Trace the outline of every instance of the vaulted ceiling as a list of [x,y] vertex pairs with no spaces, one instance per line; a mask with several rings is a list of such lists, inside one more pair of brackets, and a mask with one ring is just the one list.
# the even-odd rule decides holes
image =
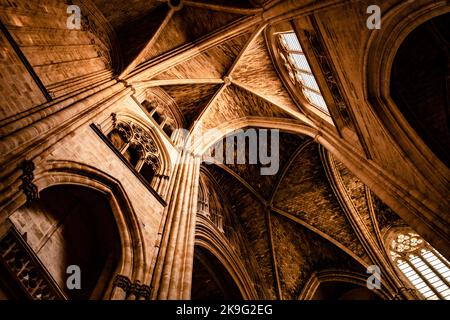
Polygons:
[[[281,294],[287,298],[294,298],[294,293],[298,295],[302,285],[309,275],[307,270],[311,267],[304,259],[305,255],[310,259],[319,259],[308,246],[321,243],[323,247],[332,247],[335,252],[340,250],[316,234],[311,236],[311,231],[298,222],[307,221],[322,229],[334,227],[328,223],[327,214],[335,215],[339,218],[333,226],[338,229],[344,227],[346,235],[352,241],[358,242],[351,230],[347,226],[344,216],[334,202],[332,191],[323,176],[324,172],[317,151],[317,145],[313,144],[309,139],[293,135],[282,133],[280,137],[281,156],[280,169],[275,176],[260,176],[258,165],[216,165],[207,167],[226,194],[233,200],[233,207],[249,239],[251,250],[255,255],[266,283],[274,284],[270,287],[273,298],[277,296],[276,290],[277,286],[275,277],[274,268],[278,271],[282,288],[287,290]],[[270,215],[272,224],[272,234],[268,227],[266,215]],[[272,258],[270,243],[273,242],[275,257]],[[322,203],[321,207],[316,207],[316,202]],[[321,177],[310,177],[306,175],[318,175]],[[331,256],[340,256],[336,252]],[[335,268],[344,267],[335,264]],[[273,198],[273,205],[269,204]],[[346,260],[353,260],[349,256]]]
[[[176,7],[177,1],[120,1],[92,0],[111,26],[116,35],[122,61],[122,66],[115,72],[131,84],[140,83],[140,89],[157,86],[168,93],[176,103],[184,118],[185,125],[190,129],[196,121],[204,128],[214,127],[221,123],[241,117],[250,116],[291,118],[291,113],[298,113],[298,108],[283,85],[275,69],[265,40],[263,24],[251,24],[231,36],[220,38],[227,29],[246,19],[251,19],[260,13],[263,6],[273,4],[278,1],[184,1],[180,9]],[[137,79],[129,75],[143,65],[157,65],[168,58],[175,57],[189,47],[193,47],[195,52],[143,78]],[[217,38],[213,45],[203,45],[211,42],[210,38]]]
[[[225,164],[219,163],[209,164],[204,167],[215,182],[216,189],[224,203],[230,207],[247,239],[248,252],[256,262],[265,287],[261,283],[257,289],[267,294],[266,298],[297,299],[312,273],[330,269],[343,270],[364,273],[365,267],[372,263],[359,235],[353,225],[356,219],[362,221],[368,231],[383,251],[383,234],[392,227],[405,225],[403,221],[387,207],[358,179],[349,172],[347,168],[334,158],[310,138],[280,131],[279,143],[280,149],[280,163],[278,172],[274,175],[265,176],[260,174],[261,162],[253,165],[243,164]],[[342,188],[338,191],[332,186],[341,183],[337,181],[342,181]],[[216,144],[222,143],[225,151],[228,140],[224,139]],[[349,197],[349,204],[342,203],[341,197]],[[249,156],[246,149],[246,164]],[[234,229],[228,225],[225,229]],[[355,208],[354,213],[350,207]]]
[[154,76],[148,81],[148,85],[159,84],[176,102],[189,128],[197,121],[204,128],[213,128],[226,121],[249,116],[291,118],[289,111],[298,112],[297,108],[278,76],[274,67],[262,33],[258,32],[252,34],[248,33],[238,36],[205,51]]
[[[278,2],[260,0],[238,1],[210,1],[204,0],[186,1],[180,10],[172,9],[178,1],[146,1],[93,0],[113,28],[118,39],[123,65],[116,73],[122,79],[144,91],[156,87],[164,92],[173,100],[187,129],[214,128],[226,122],[245,117],[258,117],[268,119],[289,119],[294,122],[302,118],[298,102],[293,99],[280,78],[271,55],[262,23],[251,24],[230,36],[222,35],[238,21],[248,19],[260,13],[262,7]],[[395,224],[397,220],[386,209],[382,215],[374,216],[374,204],[369,200],[372,193],[341,164],[321,149],[312,139],[294,134],[280,132],[280,166],[277,174],[268,177],[260,174],[260,165],[214,164],[206,167],[240,223],[248,240],[249,249],[260,269],[266,288],[258,288],[267,293],[267,298],[283,297],[295,299],[312,271],[328,268],[341,268],[363,272],[362,266],[371,262],[357,233],[354,229],[348,212],[337,193],[346,193],[374,238],[380,239],[380,228],[373,226]],[[153,68],[143,76],[135,74],[144,66]],[[336,177],[341,180],[344,187],[339,190],[333,187]],[[336,176],[331,178],[328,166],[336,167]]]

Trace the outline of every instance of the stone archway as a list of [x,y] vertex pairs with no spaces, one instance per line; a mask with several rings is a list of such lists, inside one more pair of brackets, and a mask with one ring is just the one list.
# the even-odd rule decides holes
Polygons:
[[310,278],[302,290],[298,298],[300,300],[380,300],[389,299],[390,295],[385,292],[382,288],[380,289],[369,290],[366,285],[366,276],[353,272],[342,270],[330,270],[332,269],[318,272],[312,274]]
[[[100,290],[91,298],[118,299],[126,298],[128,293],[125,287],[117,281],[118,277],[133,282],[137,281],[143,283],[148,282],[151,276],[151,271],[146,262],[142,231],[133,208],[125,191],[119,181],[105,173],[85,164],[70,161],[60,160],[45,163],[37,170],[36,177],[33,182],[44,198],[27,204],[23,202],[14,202],[15,212],[23,208],[27,209],[27,206],[39,206],[38,202],[48,197],[46,190],[57,188],[70,188],[81,189],[97,198],[93,203],[101,203],[103,213],[108,211],[109,219],[105,221],[97,223],[98,228],[105,228],[117,235],[113,236],[117,241],[116,247],[112,250],[118,253],[109,263],[109,271],[102,272],[104,287]],[[89,223],[90,219],[95,219],[95,217],[87,217],[78,221],[78,227],[83,221]],[[89,200],[85,199],[84,203],[88,203],[86,211],[92,211],[89,206],[93,206]],[[53,208],[49,215],[58,215],[58,208]],[[83,237],[83,232],[76,232]],[[81,298],[88,298],[86,294]],[[56,205],[61,201],[55,201]],[[94,211],[91,215],[97,215]],[[62,224],[56,222],[57,226]],[[59,228],[55,227],[53,232]],[[116,276],[112,277],[113,272]],[[64,197],[64,191],[63,195],[58,197]]]
[[450,166],[450,159],[446,149],[450,141],[448,80],[449,74],[448,66],[450,58],[450,40],[446,34],[450,12],[430,19],[416,28],[404,39],[397,52],[392,66],[390,84],[390,94],[395,104],[408,123],[437,157],[448,167]]
[[226,269],[218,259],[206,249],[196,246],[194,250],[194,262],[192,279],[191,300],[242,300],[243,297],[236,283]]
[[[119,236],[113,213],[107,197],[104,193],[89,187],[75,184],[57,184],[41,190],[39,199],[24,205],[14,212],[9,218],[45,269],[68,299],[102,299],[109,292],[116,268],[121,255]],[[79,268],[79,287],[69,287],[66,282],[69,276],[77,272],[70,268]]]

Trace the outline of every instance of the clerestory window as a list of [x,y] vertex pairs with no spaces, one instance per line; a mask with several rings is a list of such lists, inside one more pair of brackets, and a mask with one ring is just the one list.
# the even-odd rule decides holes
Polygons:
[[108,136],[109,139],[114,146],[139,173],[150,183],[154,176],[159,171],[160,167],[159,151],[152,137],[141,127],[131,122],[118,122]]
[[304,53],[301,45],[295,33],[291,31],[289,32],[278,33],[279,47],[280,48],[279,53],[282,60],[292,82],[300,88],[306,100],[312,105],[321,111],[329,115],[328,109],[319,87],[314,76]]
[[390,243],[390,251],[391,257],[401,271],[411,283],[422,295],[426,300],[450,300],[450,265],[448,260],[417,234],[412,231],[407,232],[400,232],[396,233]]
[[172,136],[175,130],[173,123],[167,115],[164,115],[157,111],[157,109],[155,106],[156,103],[154,101],[153,103],[148,100],[144,100],[141,104],[145,111],[149,117],[153,118],[153,119],[165,133],[169,138],[173,140],[174,137]]

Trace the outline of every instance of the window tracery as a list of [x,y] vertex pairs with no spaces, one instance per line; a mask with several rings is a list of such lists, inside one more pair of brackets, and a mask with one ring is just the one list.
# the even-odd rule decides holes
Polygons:
[[394,238],[389,243],[390,254],[392,259],[405,276],[422,295],[425,299],[432,300],[436,300],[441,299],[446,300],[450,300],[450,262],[445,258],[423,239],[417,234],[411,231],[396,233]]
[[161,167],[160,154],[157,146],[155,142],[148,132],[140,126],[130,121],[122,121],[120,122],[116,122],[113,129],[108,136],[110,140],[113,144],[120,152],[135,168],[139,172],[146,178],[150,180],[159,172]]

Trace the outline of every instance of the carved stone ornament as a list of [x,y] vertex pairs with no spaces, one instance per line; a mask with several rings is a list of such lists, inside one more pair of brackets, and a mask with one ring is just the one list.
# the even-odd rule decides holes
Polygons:
[[19,188],[21,190],[25,193],[28,202],[32,202],[34,200],[39,198],[39,194],[37,186],[32,182],[34,178],[34,176],[33,172],[35,168],[35,166],[33,162],[29,160],[25,160],[19,164],[18,168],[22,170],[23,173],[20,177],[22,183]]
[[154,172],[158,172],[161,166],[160,161],[160,154],[155,142],[151,136],[141,127],[131,122],[118,122],[115,126],[126,142],[131,144],[137,147],[141,154],[141,158],[145,161],[144,162],[151,166]]
[[142,284],[138,281],[133,282],[127,277],[119,274],[118,276],[117,274],[114,282],[114,286],[118,287],[125,291],[127,295],[132,294],[136,296],[138,298],[142,297],[146,299],[150,299],[150,293],[151,291],[149,286],[144,284]]
[[11,228],[5,236],[0,241],[0,263],[10,273],[12,281],[18,283],[23,292],[30,298],[34,300],[54,300],[65,299],[64,295],[58,288],[54,281],[41,264],[39,260],[23,238],[14,228]]

